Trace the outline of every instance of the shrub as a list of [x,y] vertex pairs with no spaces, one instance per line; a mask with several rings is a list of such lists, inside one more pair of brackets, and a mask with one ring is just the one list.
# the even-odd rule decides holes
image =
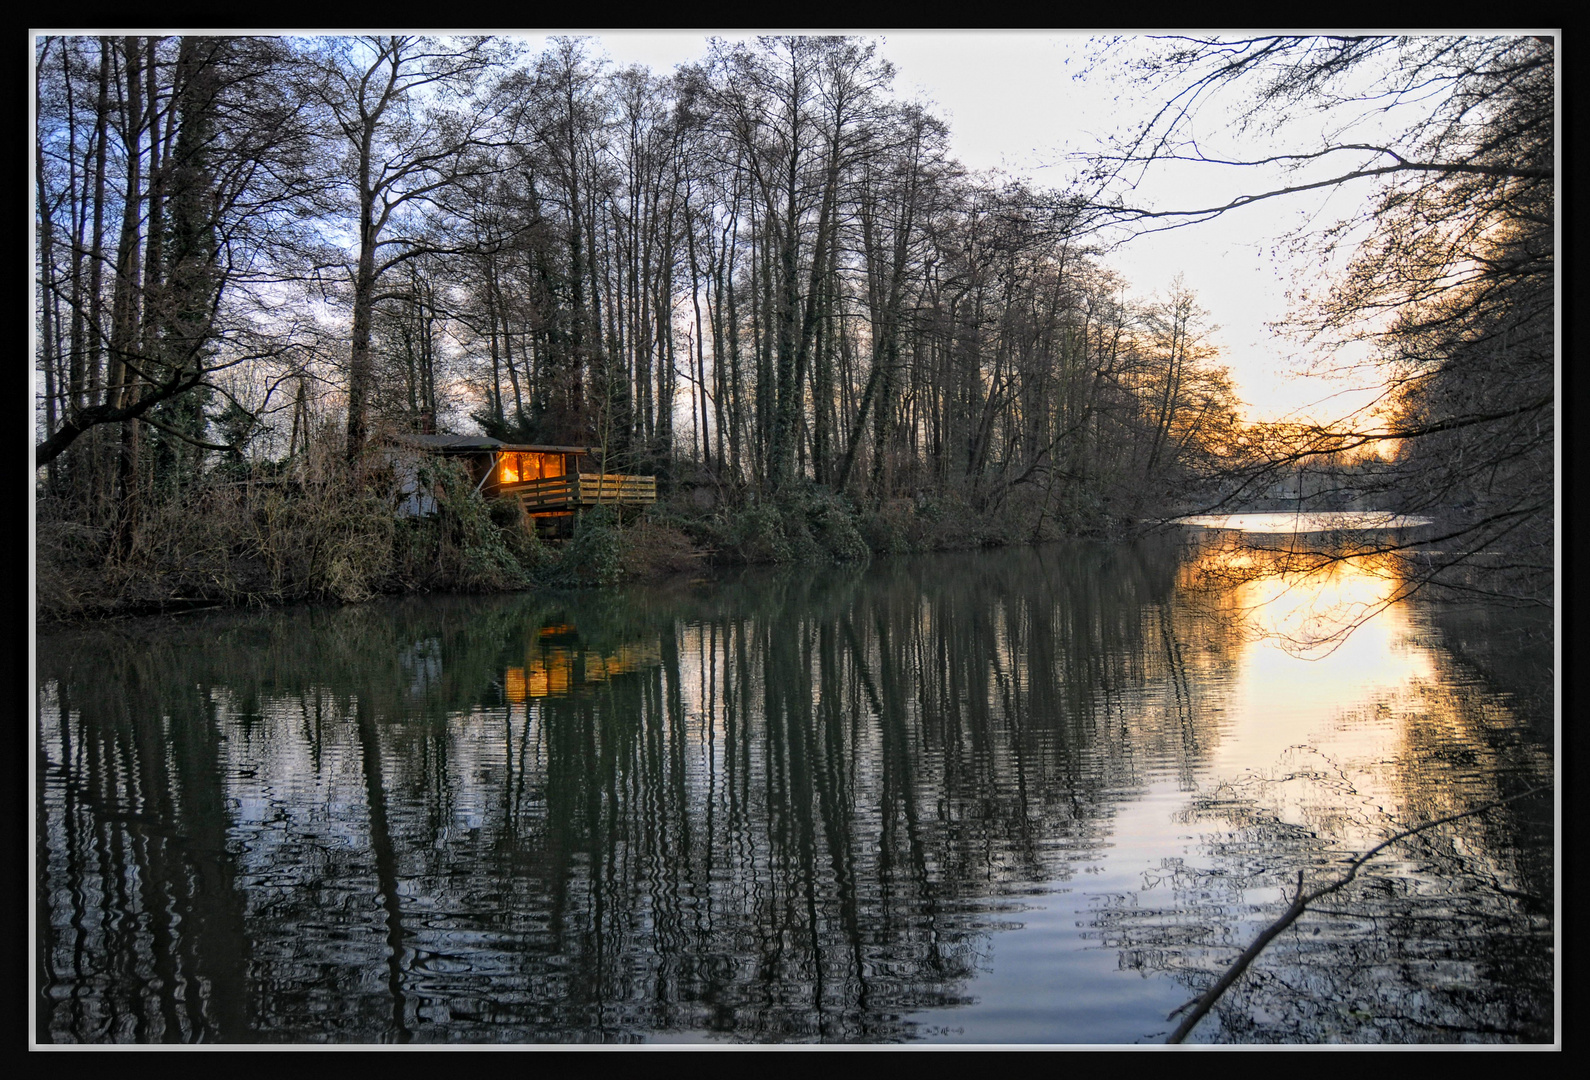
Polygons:
[[625,577],[634,580],[653,580],[699,568],[704,554],[684,531],[648,514],[622,533],[621,559]]
[[35,533],[36,597],[38,619],[46,622],[79,618],[96,608],[96,598],[104,595],[106,554],[108,547],[108,530],[64,519],[62,509],[48,502],[40,502]]
[[820,487],[796,487],[771,501],[756,500],[737,507],[720,509],[715,517],[707,519],[665,512],[657,516],[708,549],[720,561],[754,563],[866,562],[872,552],[860,530],[857,514],[847,499]]
[[791,561],[792,552],[784,533],[784,523],[777,509],[768,503],[757,501],[726,512],[715,532],[719,541],[718,552],[731,560],[753,563]]
[[[439,561],[444,568],[451,569],[452,587],[467,591],[496,591],[523,587],[529,583],[529,576],[509,540],[510,532],[497,520],[502,513],[494,509],[476,488],[467,471],[459,462],[437,457],[423,463],[417,473],[422,488],[435,493],[438,518],[441,524]],[[516,520],[511,529],[521,532]]]
[[144,505],[119,555],[106,561],[106,600],[110,608],[141,608],[178,602],[267,603],[295,600],[360,601],[380,591],[391,570],[395,521],[379,477],[352,477],[343,469],[308,470],[299,479],[249,477],[240,481],[214,476],[172,498]]
[[329,430],[289,464],[240,472],[235,464],[166,497],[142,502],[117,543],[109,530],[72,524],[54,504],[41,504],[39,618],[48,621],[197,603],[258,604],[300,601],[358,602],[383,592],[438,588],[490,591],[525,587],[532,571],[552,561],[544,546],[518,524],[516,506],[512,526],[477,492],[466,470],[454,461],[431,459],[417,468],[421,486],[436,497],[437,513],[423,518],[396,518],[400,494],[394,470],[375,456],[351,470],[341,456],[341,439]]
[[812,488],[804,501],[804,516],[810,527],[810,533],[822,554],[834,562],[864,562],[870,559],[872,550],[861,531],[858,515],[846,497],[821,488]]
[[572,538],[564,547],[561,557],[548,577],[555,583],[602,586],[615,585],[624,574],[623,541],[617,515],[609,507],[599,506],[576,516]]
[[923,549],[922,538],[927,522],[914,514],[909,501],[901,499],[888,501],[860,519],[858,535],[870,550],[886,554],[899,554]]

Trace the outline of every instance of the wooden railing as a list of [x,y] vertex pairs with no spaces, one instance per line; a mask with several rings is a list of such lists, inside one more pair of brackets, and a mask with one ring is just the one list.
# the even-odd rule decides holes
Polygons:
[[604,504],[613,505],[635,505],[656,502],[656,482],[654,477],[621,474],[573,473],[568,475],[503,486],[502,495],[516,498],[526,512],[570,509]]

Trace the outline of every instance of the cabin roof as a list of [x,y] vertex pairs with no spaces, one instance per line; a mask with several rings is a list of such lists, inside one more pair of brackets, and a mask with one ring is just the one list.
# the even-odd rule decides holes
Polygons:
[[588,454],[599,454],[601,448],[594,446],[577,446],[534,444],[520,444],[502,443],[498,449],[505,451],[532,452],[554,452]]
[[593,454],[599,452],[599,447],[538,444],[509,443],[484,435],[429,435],[405,434],[393,437],[393,442],[436,453],[449,454],[492,452],[528,452]]

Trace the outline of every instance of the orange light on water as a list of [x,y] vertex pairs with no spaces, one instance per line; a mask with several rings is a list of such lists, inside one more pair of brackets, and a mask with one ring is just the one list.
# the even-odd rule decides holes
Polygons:
[[518,667],[508,667],[505,672],[505,696],[510,703],[521,704],[526,700],[527,692],[527,685],[525,669]]
[[[616,676],[628,674],[661,663],[661,650],[654,646],[625,645],[608,654],[594,650],[578,650],[541,644],[532,647],[524,665],[506,668],[504,675],[505,696],[509,702],[519,704],[535,699],[566,696],[584,685],[594,685]],[[568,625],[542,628],[542,633],[573,630]]]

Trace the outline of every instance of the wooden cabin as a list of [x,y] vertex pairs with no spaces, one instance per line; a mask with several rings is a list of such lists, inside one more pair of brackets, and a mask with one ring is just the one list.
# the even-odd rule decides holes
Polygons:
[[506,443],[486,436],[407,435],[396,438],[398,444],[436,455],[463,458],[479,489],[488,497],[515,500],[525,516],[527,526],[547,532],[561,532],[577,512],[602,504],[620,508],[642,507],[656,501],[656,477],[602,471],[600,447],[566,446]]

